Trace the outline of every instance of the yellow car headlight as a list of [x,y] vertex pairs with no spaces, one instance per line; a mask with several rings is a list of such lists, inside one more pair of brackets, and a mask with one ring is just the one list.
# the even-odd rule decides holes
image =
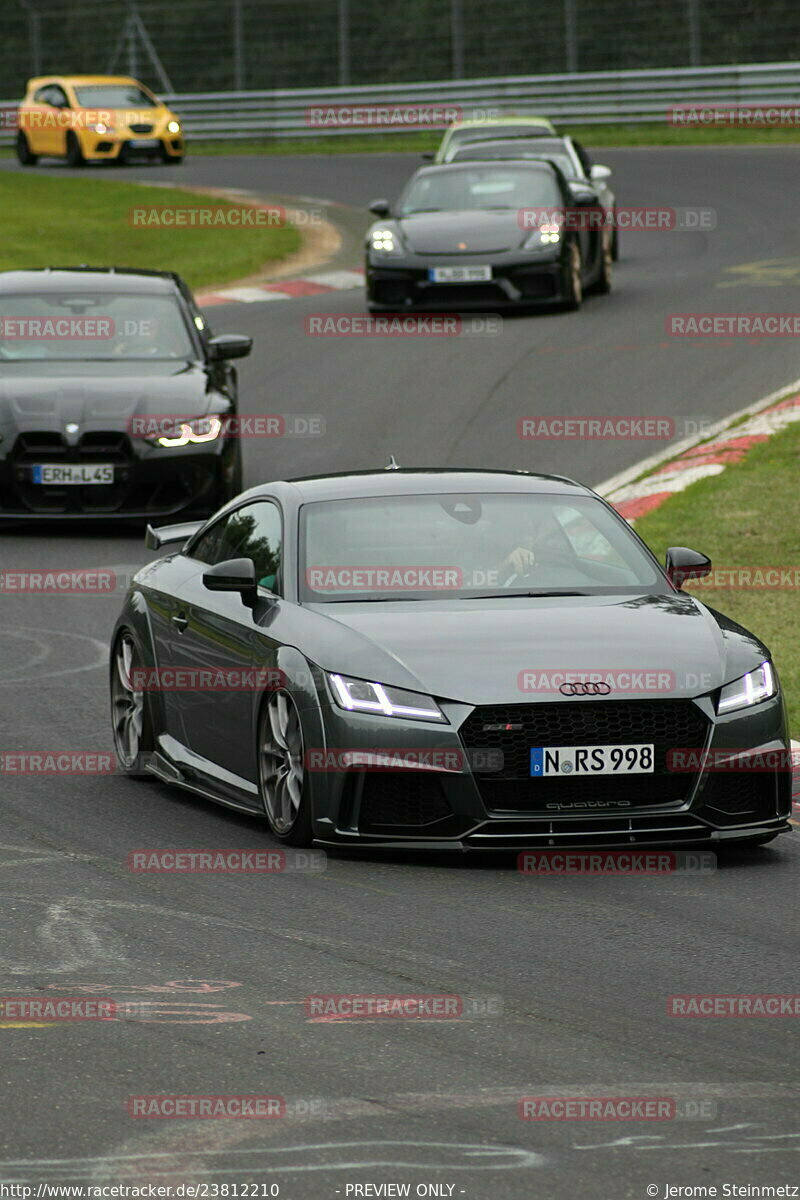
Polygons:
[[179,122],[175,120],[170,120],[167,125],[167,130],[169,133],[176,134],[180,132],[181,127]]

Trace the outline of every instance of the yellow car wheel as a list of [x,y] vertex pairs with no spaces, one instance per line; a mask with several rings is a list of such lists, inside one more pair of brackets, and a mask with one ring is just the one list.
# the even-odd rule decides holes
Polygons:
[[38,161],[38,156],[31,151],[27,138],[23,132],[19,131],[17,135],[16,144],[16,152],[18,160],[22,166],[35,166]]
[[70,131],[67,135],[66,142],[66,159],[69,166],[77,168],[85,165],[85,161],[80,144],[77,137],[74,132]]

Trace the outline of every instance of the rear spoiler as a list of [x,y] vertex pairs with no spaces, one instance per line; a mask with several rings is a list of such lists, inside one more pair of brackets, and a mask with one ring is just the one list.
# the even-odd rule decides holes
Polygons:
[[159,550],[165,546],[177,543],[184,543],[206,524],[204,520],[189,522],[156,528],[149,524],[146,531],[145,544],[148,549]]

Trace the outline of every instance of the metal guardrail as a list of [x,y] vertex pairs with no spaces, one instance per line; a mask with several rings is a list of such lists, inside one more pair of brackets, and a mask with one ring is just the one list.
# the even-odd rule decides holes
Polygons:
[[[181,94],[163,97],[182,119],[188,138],[221,139],[331,137],[357,133],[409,133],[410,124],[358,126],[310,126],[306,111],[313,106],[437,105],[462,109],[465,115],[499,109],[505,114],[542,113],[561,124],[579,124],[666,122],[669,106],[685,104],[742,105],[800,105],[800,61],[698,68],[527,76],[356,87]],[[14,135],[4,130],[0,136],[6,142]],[[12,107],[16,102],[10,101],[0,107]]]

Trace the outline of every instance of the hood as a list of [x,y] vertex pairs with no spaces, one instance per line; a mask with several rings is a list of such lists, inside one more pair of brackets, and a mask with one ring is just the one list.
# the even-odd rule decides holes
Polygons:
[[683,698],[705,694],[754,668],[769,653],[758,639],[686,594],[647,595],[631,597],[523,598],[437,602],[402,602],[323,605],[309,606],[324,617],[317,630],[316,662],[324,668],[471,704],[522,703],[535,700],[568,701],[558,690],[561,672],[617,672],[617,682],[608,699]]
[[[517,248],[530,236],[530,232],[520,229],[517,209],[507,211],[473,210],[421,213],[398,218],[397,222],[408,247],[417,254],[463,254],[467,256],[483,253],[499,253]],[[460,243],[466,244],[466,249],[460,249]]]
[[67,422],[78,423],[81,433],[94,430],[125,429],[131,416],[163,415],[203,415],[212,409],[215,395],[205,369],[198,364],[183,362],[137,363],[87,362],[38,362],[4,363],[0,369],[0,429],[4,436],[3,450],[10,447],[14,432],[62,432]]

